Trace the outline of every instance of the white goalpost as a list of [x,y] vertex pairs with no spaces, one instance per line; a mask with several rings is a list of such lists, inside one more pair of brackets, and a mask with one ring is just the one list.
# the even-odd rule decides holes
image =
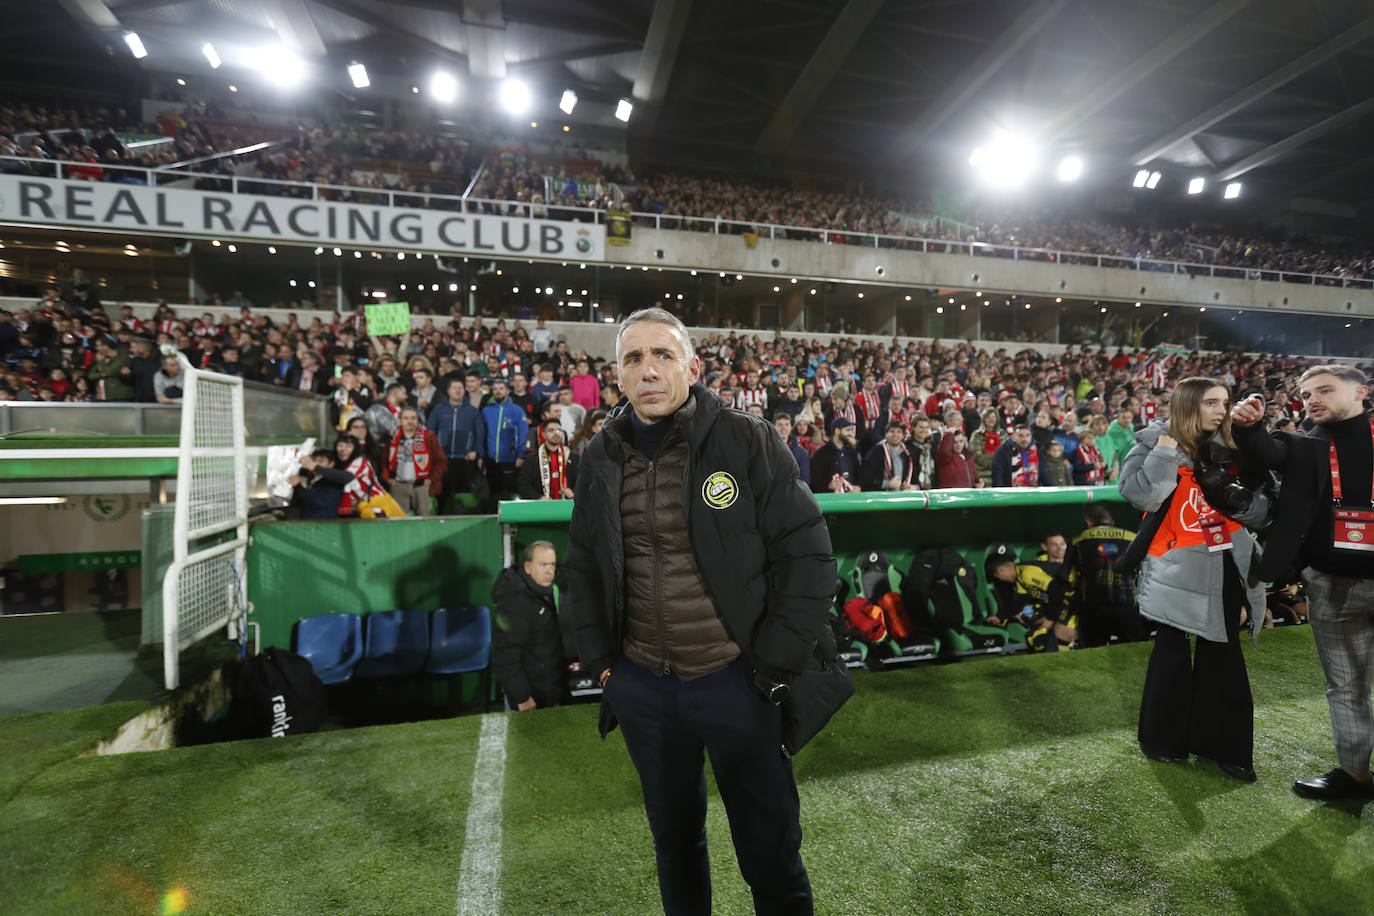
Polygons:
[[226,625],[230,639],[240,638],[245,633],[248,613],[245,559],[248,542],[248,502],[243,381],[238,377],[194,369],[183,356],[177,355],[184,378],[174,519],[174,558],[163,580],[164,677],[167,690],[179,686],[179,652]]

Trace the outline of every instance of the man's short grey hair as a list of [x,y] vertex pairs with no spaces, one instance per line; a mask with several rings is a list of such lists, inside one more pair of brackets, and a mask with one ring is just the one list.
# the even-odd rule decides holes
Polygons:
[[1350,366],[1341,364],[1316,365],[1308,369],[1300,376],[1298,383],[1300,387],[1313,377],[1318,375],[1327,374],[1357,385],[1367,385],[1369,380],[1365,372]]
[[696,354],[686,327],[676,316],[661,307],[650,307],[635,311],[622,322],[618,330],[615,348],[618,363],[620,359],[620,349],[621,341],[627,330],[635,324],[642,322],[651,322],[666,325],[673,329],[680,341],[686,359],[691,360]]
[[536,550],[546,549],[557,552],[553,543],[547,540],[537,540],[527,545],[523,552],[523,562],[533,562]]

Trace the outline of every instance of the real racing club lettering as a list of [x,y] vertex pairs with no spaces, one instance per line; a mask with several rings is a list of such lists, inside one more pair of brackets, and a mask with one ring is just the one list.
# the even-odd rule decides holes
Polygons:
[[11,223],[64,226],[272,242],[290,242],[566,259],[587,261],[604,259],[605,225],[478,214],[453,215],[452,211],[419,210],[330,201],[317,201],[171,188],[133,186],[0,175],[0,224]]

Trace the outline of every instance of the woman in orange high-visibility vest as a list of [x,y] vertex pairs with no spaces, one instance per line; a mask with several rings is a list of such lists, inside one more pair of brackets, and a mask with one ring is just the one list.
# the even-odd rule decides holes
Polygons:
[[1155,421],[1139,433],[1124,462],[1118,484],[1121,495],[1146,514],[1130,554],[1139,558],[1138,598],[1142,615],[1158,624],[1142,699],[1138,734],[1142,753],[1154,760],[1179,763],[1193,754],[1214,760],[1230,777],[1253,782],[1253,703],[1239,634],[1243,608],[1248,608],[1253,639],[1263,621],[1264,587],[1255,576],[1260,556],[1256,541],[1246,526],[1259,527],[1269,512],[1265,474],[1240,467],[1230,429],[1228,388],[1209,378],[1188,378],[1178,384],[1171,397],[1171,419]]

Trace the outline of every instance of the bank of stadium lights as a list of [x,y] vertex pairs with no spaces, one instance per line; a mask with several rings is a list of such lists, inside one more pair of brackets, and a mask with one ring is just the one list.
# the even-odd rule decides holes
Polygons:
[[994,188],[1013,189],[1022,186],[1035,170],[1038,163],[1039,156],[1033,145],[1027,139],[1002,131],[995,134],[988,143],[974,149],[968,160],[984,183]]
[[245,60],[251,68],[259,72],[266,81],[282,89],[294,88],[304,81],[307,68],[301,59],[279,45],[271,45],[251,50]]
[[618,101],[615,113],[615,118],[621,122],[628,123],[631,117],[633,110],[633,104],[627,99],[622,98]]
[[1162,177],[1161,172],[1142,169],[1136,173],[1132,182],[1132,186],[1137,189],[1144,188],[1150,190],[1154,190],[1158,185]]
[[453,75],[444,71],[438,71],[431,77],[429,88],[430,93],[436,101],[447,104],[453,102],[457,98],[458,86],[457,81]]
[[578,96],[572,89],[567,89],[563,91],[559,104],[559,107],[562,112],[568,115],[572,114],[578,102]]
[[1242,187],[1242,182],[1231,182],[1226,185],[1223,196],[1228,200],[1239,198]]
[[128,47],[133,57],[140,60],[147,57],[148,53],[140,37],[136,32],[130,31],[123,34],[123,40]]
[[187,82],[184,78],[178,77],[176,80],[177,85],[183,87],[187,86]]
[[1195,177],[1189,180],[1187,187],[1187,194],[1191,196],[1200,194],[1205,190],[1206,182],[1204,178],[1200,177]]
[[498,92],[498,97],[502,107],[512,114],[519,115],[525,113],[530,107],[532,100],[532,95],[528,85],[521,80],[514,78],[508,78],[501,83]]
[[213,44],[209,42],[205,42],[201,47],[201,52],[208,62],[212,69],[218,69],[222,63],[221,59]]
[[361,89],[370,87],[370,80],[365,65],[359,62],[353,62],[347,68],[347,72],[354,88]]
[[1084,164],[1081,157],[1071,155],[1061,159],[1056,170],[1056,176],[1059,181],[1065,183],[1072,183],[1082,176],[1084,169]]

